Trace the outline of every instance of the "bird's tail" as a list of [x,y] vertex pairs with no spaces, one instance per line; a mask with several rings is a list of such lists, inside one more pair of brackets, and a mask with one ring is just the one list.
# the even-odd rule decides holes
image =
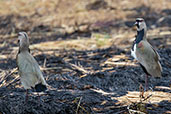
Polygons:
[[41,83],[37,84],[36,83],[35,88],[36,92],[41,92],[47,90],[47,89],[46,85],[44,85]]

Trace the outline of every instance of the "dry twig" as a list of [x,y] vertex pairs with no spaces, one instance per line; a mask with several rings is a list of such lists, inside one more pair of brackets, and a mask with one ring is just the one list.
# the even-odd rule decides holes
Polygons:
[[78,103],[76,111],[76,114],[78,114],[78,110],[80,106],[82,98],[81,96],[79,102],[80,103]]
[[73,71],[79,72],[83,75],[84,74],[88,74],[90,72],[86,70],[80,65],[78,66],[74,64],[63,61],[62,61],[65,65],[67,67],[70,69],[75,70]]

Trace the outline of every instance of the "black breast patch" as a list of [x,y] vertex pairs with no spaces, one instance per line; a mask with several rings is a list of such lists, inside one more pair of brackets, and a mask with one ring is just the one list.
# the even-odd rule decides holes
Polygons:
[[143,41],[144,33],[144,29],[140,30],[142,31],[137,31],[137,35],[135,41],[137,45],[142,39]]

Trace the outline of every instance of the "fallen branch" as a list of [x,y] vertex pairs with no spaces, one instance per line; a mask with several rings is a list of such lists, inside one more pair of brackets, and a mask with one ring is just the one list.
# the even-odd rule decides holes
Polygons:
[[69,63],[69,64],[73,70],[75,70],[81,72],[83,74],[85,74],[90,73],[82,67],[80,67],[74,64]]
[[71,69],[77,72],[80,72],[82,75],[87,74],[90,72],[86,70],[81,66],[82,65],[78,66],[74,64],[63,61],[62,61],[65,65],[67,67],[70,69]]

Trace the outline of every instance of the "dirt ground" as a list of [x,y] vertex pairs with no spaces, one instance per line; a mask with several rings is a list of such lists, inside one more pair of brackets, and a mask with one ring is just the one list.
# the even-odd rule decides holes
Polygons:
[[[0,114],[21,114],[25,113],[42,114],[46,113],[55,114],[142,114],[171,114],[171,27],[171,4],[170,0],[138,0],[122,0],[71,0],[31,0],[25,1],[23,0],[9,1],[1,0],[0,3]],[[30,44],[31,52],[38,62],[46,80],[50,87],[46,92],[41,93],[37,93],[33,90],[29,90],[29,100],[25,104],[25,90],[21,85],[16,66],[16,55],[18,50],[17,35],[19,31],[26,31],[30,38]],[[149,41],[158,52],[161,58],[161,64],[163,68],[162,77],[158,78],[150,77],[149,82],[150,90],[145,93],[142,89],[145,83],[145,74],[140,67],[138,63],[130,55],[131,46],[136,34],[136,30],[132,26],[137,17],[143,17],[146,21],[148,28],[147,36]]]

